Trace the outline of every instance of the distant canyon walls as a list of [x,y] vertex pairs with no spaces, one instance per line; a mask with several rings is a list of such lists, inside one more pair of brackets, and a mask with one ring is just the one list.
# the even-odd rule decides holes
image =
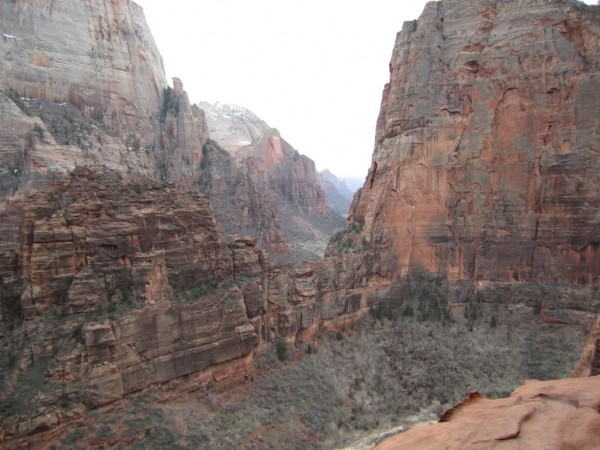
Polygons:
[[225,234],[249,234],[255,236],[273,260],[290,262],[306,259],[313,260],[322,258],[328,240],[335,230],[343,227],[345,221],[327,206],[324,189],[321,184],[313,160],[300,154],[273,128],[246,108],[235,106],[202,102],[199,106],[206,112],[206,121],[212,142],[205,146],[202,181],[202,189],[209,197]]
[[394,253],[398,272],[405,273],[415,265],[459,279],[600,284],[600,186],[598,182],[600,143],[600,13],[596,7],[569,1],[485,1],[444,0],[428,3],[418,21],[406,22],[397,37],[390,64],[390,82],[385,86],[377,125],[376,144],[367,181],[354,200],[349,220],[365,225],[355,242]]
[[0,136],[0,196],[10,195],[20,189],[48,189],[52,180],[59,179],[78,166],[115,170],[125,175],[138,174],[173,184],[182,191],[205,192],[209,197],[225,234],[251,235],[259,239],[271,256],[282,260],[322,258],[328,236],[344,222],[327,208],[313,162],[293,149],[277,132],[247,110],[239,123],[250,124],[257,134],[249,141],[243,157],[228,143],[236,133],[213,126],[214,139],[221,141],[227,152],[219,152],[211,139],[205,112],[189,100],[181,80],[174,78],[172,87],[167,85],[162,60],[140,7],[128,0],[74,2],[66,0],[48,2],[32,1],[6,2],[0,6],[0,54],[3,60],[0,70],[0,112],[4,129]]

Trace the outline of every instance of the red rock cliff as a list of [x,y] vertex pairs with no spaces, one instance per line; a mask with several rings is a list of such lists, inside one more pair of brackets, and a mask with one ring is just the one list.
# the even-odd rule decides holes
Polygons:
[[39,401],[28,414],[3,416],[0,421],[0,440],[23,437],[33,432],[51,428],[84,410],[106,404],[151,385],[203,372],[200,385],[210,380],[223,384],[242,381],[252,376],[252,351],[259,338],[255,316],[263,311],[261,274],[267,269],[262,253],[251,239],[226,243],[221,239],[213,213],[205,196],[197,193],[182,194],[171,185],[160,184],[141,177],[122,178],[121,173],[78,168],[65,178],[54,183],[51,193],[36,192],[0,205],[2,233],[11,237],[0,244],[0,334],[15,358],[6,364],[7,353],[2,353],[3,387],[0,403],[20,388],[16,383],[23,372],[35,370],[52,361],[52,369],[42,371],[44,376],[63,386],[68,405],[58,405],[57,391]]
[[600,54],[600,13],[597,7],[574,2],[537,0],[502,2],[489,1],[444,0],[428,3],[419,20],[405,23],[397,38],[390,64],[390,81],[384,88],[372,164],[365,185],[355,197],[349,220],[365,224],[360,237],[369,247],[393,252],[398,272],[402,273],[415,264],[457,279],[512,281],[562,282],[600,285],[600,250],[598,232],[600,220],[600,187],[597,182],[600,165]]

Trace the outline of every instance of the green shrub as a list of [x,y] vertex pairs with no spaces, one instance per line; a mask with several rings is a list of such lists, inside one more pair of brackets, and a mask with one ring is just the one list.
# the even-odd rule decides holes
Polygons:
[[31,115],[31,114],[24,101],[14,90],[10,89],[4,92],[6,93],[7,97],[11,100],[27,115]]
[[73,340],[78,343],[85,344],[83,335],[82,330],[83,323],[80,323],[82,324],[77,325],[73,331],[71,338]]
[[40,406],[38,399],[36,398],[40,392],[45,393],[55,392],[60,386],[45,376],[45,374],[49,366],[50,362],[38,362],[28,366],[24,373],[18,376],[14,389],[6,396],[4,401],[0,406],[0,416],[19,415],[24,415],[31,414],[34,410]]
[[73,444],[79,440],[84,437],[84,432],[80,429],[76,429],[63,438],[61,441],[63,444],[68,445]]
[[177,117],[179,112],[179,98],[174,95],[174,90],[169,86],[163,89],[163,102],[161,106],[160,113],[160,119],[161,123],[164,123],[167,116],[170,113]]
[[475,296],[470,295],[467,299],[467,302],[465,306],[464,312],[464,316],[467,320],[467,327],[471,332],[473,329],[473,327],[476,322],[482,315],[483,305],[482,307],[483,299],[482,295],[479,293]]
[[364,223],[360,221],[355,221],[344,229],[337,232],[333,235],[329,242],[330,245],[335,249],[336,253],[342,254],[355,252],[358,250],[353,243],[353,237],[354,237],[361,233],[364,226]]
[[97,431],[95,437],[97,439],[102,439],[107,438],[113,435],[113,431],[111,427],[110,426],[106,424],[102,424]]
[[14,329],[20,322],[22,318],[22,308],[20,298],[21,283],[19,281],[15,282],[12,282],[0,285],[3,302],[5,310],[5,319],[7,319],[9,331],[10,330]]
[[284,341],[279,341],[276,346],[276,350],[277,358],[282,362],[286,360],[288,356],[287,351],[288,351],[286,342]]
[[203,296],[215,293],[220,289],[223,289],[229,287],[229,283],[223,283],[219,284],[218,282],[212,280],[208,280],[201,283],[189,289],[180,291],[175,293],[172,299],[179,302],[193,301]]
[[34,133],[36,133],[39,138],[39,139],[43,141],[45,136],[45,129],[36,123],[33,128]]

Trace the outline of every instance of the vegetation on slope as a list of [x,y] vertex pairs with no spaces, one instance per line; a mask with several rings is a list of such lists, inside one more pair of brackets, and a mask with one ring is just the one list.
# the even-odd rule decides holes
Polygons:
[[[444,282],[434,277],[426,279],[416,277],[402,280],[372,312],[348,329],[320,333],[314,343],[285,348],[286,358],[281,357],[282,347],[274,345],[256,356],[257,375],[253,382],[221,393],[211,391],[207,396],[188,397],[173,401],[161,401],[173,393],[158,390],[124,400],[123,407],[106,413],[92,412],[77,434],[72,429],[65,438],[71,445],[143,448],[270,449],[337,448],[362,437],[400,424],[418,420],[435,420],[443,410],[475,389],[491,397],[506,395],[527,378],[547,379],[568,376],[577,356],[581,335],[576,327],[545,324],[534,307],[510,305],[501,301],[486,303],[476,296],[452,311],[445,298]],[[406,313],[410,304],[412,314]]]

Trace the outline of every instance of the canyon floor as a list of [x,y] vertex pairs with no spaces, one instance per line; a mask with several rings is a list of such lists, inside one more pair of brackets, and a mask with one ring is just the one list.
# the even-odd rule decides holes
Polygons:
[[175,396],[173,386],[151,389],[105,408],[96,410],[58,430],[58,438],[44,443],[44,448],[115,448],[298,449],[371,448],[390,433],[417,422],[436,421],[442,413],[470,392],[476,390],[492,398],[507,396],[527,378],[548,379],[569,376],[579,353],[584,331],[578,326],[547,324],[535,308],[497,303],[483,305],[476,315],[461,306],[452,308],[452,317],[440,320],[414,313],[373,310],[349,327],[321,332],[311,345],[287,346],[266,346],[255,358],[255,378],[250,382],[223,392],[209,391],[209,394]]

